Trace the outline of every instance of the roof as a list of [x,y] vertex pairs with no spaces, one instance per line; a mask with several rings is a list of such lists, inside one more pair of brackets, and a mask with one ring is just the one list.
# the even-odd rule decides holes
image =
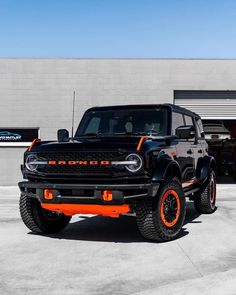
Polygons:
[[199,117],[200,119],[200,116],[193,112],[189,110],[179,106],[173,104],[169,104],[165,103],[167,104],[140,104],[126,105],[122,105],[104,106],[99,106],[93,107],[87,110],[87,111],[106,110],[110,110],[117,109],[115,110],[122,109],[126,109],[133,108],[131,109],[138,108],[136,109],[143,108],[150,108],[154,107],[157,108],[164,107],[168,107],[172,109],[174,111],[179,112],[192,116]]

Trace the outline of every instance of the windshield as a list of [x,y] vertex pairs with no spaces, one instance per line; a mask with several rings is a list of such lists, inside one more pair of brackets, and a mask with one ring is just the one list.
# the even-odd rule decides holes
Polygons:
[[125,109],[103,110],[91,111],[86,113],[76,133],[76,137],[85,136],[108,136],[131,135],[145,135],[162,136],[167,135],[167,119],[168,113],[167,109],[143,108],[137,109]]

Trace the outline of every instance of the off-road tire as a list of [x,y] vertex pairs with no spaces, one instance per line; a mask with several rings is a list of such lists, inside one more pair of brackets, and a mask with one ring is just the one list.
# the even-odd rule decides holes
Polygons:
[[197,212],[201,214],[210,214],[214,212],[216,208],[216,178],[215,173],[212,169],[209,174],[209,176],[207,180],[207,184],[204,190],[199,193],[196,193],[194,197],[194,205]]
[[[160,241],[167,241],[175,239],[179,234],[182,228],[185,219],[186,209],[186,203],[184,193],[181,185],[177,177],[164,182],[158,193],[156,197],[151,197],[143,200],[136,204],[136,215],[137,223],[139,230],[143,237],[151,240]],[[172,226],[166,226],[166,222],[164,222],[162,216],[163,208],[163,201],[166,196],[170,191],[178,198],[179,210],[179,215],[176,214],[176,223]]]
[[24,223],[33,233],[42,234],[47,234],[56,233],[62,230],[67,226],[70,221],[71,217],[70,216],[66,216],[62,213],[58,214],[56,213],[42,208],[39,201],[36,199],[28,196],[23,193],[20,198],[19,206],[20,210],[20,214],[22,219]]

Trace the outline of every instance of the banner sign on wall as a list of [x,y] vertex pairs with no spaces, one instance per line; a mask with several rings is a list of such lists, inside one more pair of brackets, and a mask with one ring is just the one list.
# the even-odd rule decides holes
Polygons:
[[34,139],[39,138],[39,128],[0,128],[0,147],[1,145],[4,146],[9,145],[9,146],[13,145],[18,146],[23,146],[28,144],[32,142]]

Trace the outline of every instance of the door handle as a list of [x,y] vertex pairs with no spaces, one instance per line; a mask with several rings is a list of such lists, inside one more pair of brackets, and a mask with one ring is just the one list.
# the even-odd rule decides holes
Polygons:
[[192,154],[193,153],[191,149],[190,148],[187,152],[187,154]]
[[202,153],[203,152],[201,148],[199,151],[198,149],[198,153]]

